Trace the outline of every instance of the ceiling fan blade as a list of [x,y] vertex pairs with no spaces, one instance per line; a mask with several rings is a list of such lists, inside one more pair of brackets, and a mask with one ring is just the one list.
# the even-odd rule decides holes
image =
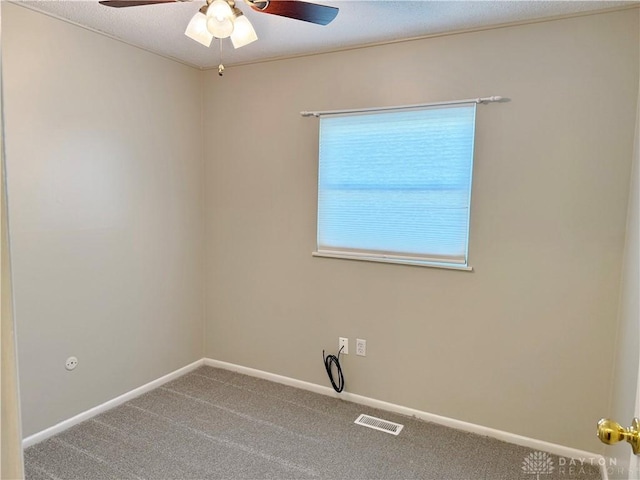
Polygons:
[[321,25],[327,25],[337,16],[339,9],[334,7],[295,0],[277,0],[263,1],[257,0],[250,3],[252,8],[257,11],[290,18]]
[[166,3],[173,3],[180,0],[103,0],[98,2],[101,4],[110,7],[116,7],[116,8],[137,6],[157,4]]

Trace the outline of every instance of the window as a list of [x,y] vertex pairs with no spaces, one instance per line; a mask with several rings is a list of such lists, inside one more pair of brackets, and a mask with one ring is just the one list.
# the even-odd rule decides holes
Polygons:
[[320,133],[317,249],[314,255],[467,269],[467,259],[476,103],[458,105],[415,108],[321,116]]

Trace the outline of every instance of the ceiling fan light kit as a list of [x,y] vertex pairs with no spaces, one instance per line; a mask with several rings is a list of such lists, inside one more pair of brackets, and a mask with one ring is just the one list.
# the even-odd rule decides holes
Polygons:
[[[185,31],[186,36],[209,48],[214,37],[219,39],[230,38],[235,49],[239,48],[256,41],[258,37],[250,21],[235,4],[235,0],[206,0],[206,4],[202,6],[189,22]],[[303,21],[320,25],[327,25],[337,16],[338,8],[329,6],[311,3],[299,0],[244,0],[254,11]],[[182,2],[191,0],[100,0],[99,3],[105,6],[118,8],[167,3]],[[222,62],[219,66],[219,74],[221,77],[224,69]]]
[[221,39],[231,37],[234,48],[239,48],[248,44],[258,39],[257,35],[249,20],[245,17],[240,9],[236,8],[232,0],[215,0],[202,7],[193,17],[189,23],[185,32],[185,35],[203,45],[209,47],[214,37]]

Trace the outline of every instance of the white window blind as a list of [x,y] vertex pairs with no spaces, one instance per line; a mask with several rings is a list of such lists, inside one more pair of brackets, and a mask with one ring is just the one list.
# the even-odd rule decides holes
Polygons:
[[320,118],[319,184],[318,196],[318,254],[416,262],[467,265],[467,257],[476,103],[380,112],[324,116]]

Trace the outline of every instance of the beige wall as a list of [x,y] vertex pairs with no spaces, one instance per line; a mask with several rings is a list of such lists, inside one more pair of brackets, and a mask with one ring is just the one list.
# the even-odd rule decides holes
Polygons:
[[[640,397],[636,398],[636,391],[640,388],[638,374],[640,359],[640,250],[640,167],[640,84],[639,82],[638,107],[636,122],[635,144],[627,220],[627,226],[622,276],[617,339],[615,353],[615,364],[611,405],[607,415],[628,427],[634,416],[640,416]],[[607,450],[609,454],[616,457],[619,465],[624,465],[629,461],[630,453],[628,446],[617,445]],[[619,469],[612,469],[617,475],[610,475],[610,478],[637,478],[640,473],[637,462],[631,469],[632,476],[619,475]]]
[[[0,181],[1,225],[1,248],[0,313],[1,317],[0,332],[1,369],[0,374],[0,402],[1,412],[0,423],[1,427],[0,448],[0,478],[8,480],[23,478],[22,438],[20,416],[15,327],[12,305],[12,291],[9,246],[9,239],[7,227],[7,204],[6,200],[4,160],[0,158],[2,165],[2,173]],[[0,138],[0,157],[3,157],[2,141]],[[2,129],[2,119],[0,114],[0,136]]]
[[[8,214],[5,167],[4,143],[4,131],[2,109],[2,92],[0,91],[0,238],[0,349],[1,354],[0,365],[0,424],[1,428],[0,445],[0,478],[10,480],[23,478],[22,434],[21,428],[18,381],[15,326],[13,313],[8,224]],[[2,65],[0,57],[0,89],[2,84]],[[0,21],[0,46],[2,42]],[[0,20],[3,14],[0,8]]]
[[[183,366],[202,357],[203,205],[200,72],[88,31],[2,1],[6,131],[12,249],[24,434],[30,435]],[[65,358],[75,354],[80,364],[74,372],[64,370]]]
[[[577,448],[600,450],[593,433],[595,420],[608,412],[622,260],[638,86],[638,11],[626,11],[232,68],[220,79],[214,71],[202,73],[87,31],[2,2],[9,181],[24,428],[27,436],[202,357],[202,327],[205,323],[205,356],[327,385],[320,350],[335,348],[339,336],[367,338],[368,356],[344,359],[348,391]],[[512,102],[478,107],[470,255],[474,273],[314,258],[317,163],[317,120],[300,118],[300,110],[390,105],[503,94]],[[78,355],[81,365],[71,374],[63,369],[68,355]],[[203,257],[206,261],[206,320],[202,315]],[[201,174],[206,159],[206,198]],[[204,126],[200,120],[204,91]]]
[[[212,142],[206,153],[207,279],[206,356],[317,383],[329,385],[321,361],[321,349],[335,350],[338,336],[367,339],[368,356],[343,359],[348,391],[454,418],[583,449],[602,450],[594,434],[595,421],[608,410],[638,86],[638,11],[624,11],[231,68],[220,79],[213,70],[205,74],[205,130],[230,141]],[[478,108],[470,245],[473,273],[310,257],[315,244],[318,121],[300,118],[299,111],[407,104],[501,94],[512,101]]]

